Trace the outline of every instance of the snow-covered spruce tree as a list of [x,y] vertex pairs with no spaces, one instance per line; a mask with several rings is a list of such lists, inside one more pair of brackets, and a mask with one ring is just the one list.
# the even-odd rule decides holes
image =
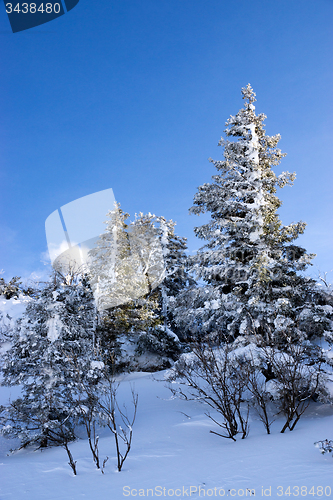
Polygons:
[[174,315],[175,302],[178,295],[186,288],[195,284],[194,280],[188,273],[186,269],[187,261],[187,238],[179,236],[175,234],[175,222],[171,220],[167,220],[163,217],[158,217],[160,242],[162,247],[165,269],[165,277],[158,288],[164,327],[168,328],[178,336],[182,342],[187,340],[183,329],[178,327]]
[[100,375],[98,363],[94,363],[94,337],[96,318],[96,310],[92,292],[85,277],[77,277],[76,281],[70,280],[64,282],[57,272],[53,281],[44,288],[37,299],[28,304],[25,314],[18,322],[13,335],[12,345],[5,355],[3,371],[3,386],[21,385],[21,397],[10,402],[9,406],[1,408],[1,433],[7,437],[17,437],[21,439],[21,447],[32,445],[43,447],[55,445],[64,445],[75,438],[74,431],[75,425],[80,413],[76,398],[78,389],[76,372],[78,367],[87,384],[94,384]]
[[153,291],[157,274],[163,272],[163,264],[160,256],[160,262],[157,254],[160,247],[156,242],[156,235],[151,227],[146,224],[138,224],[130,228],[126,222],[129,215],[120,209],[120,205],[116,204],[113,210],[108,213],[105,231],[99,238],[94,248],[89,253],[90,258],[89,269],[91,280],[99,311],[98,332],[100,344],[104,355],[108,360],[110,368],[121,369],[132,363],[119,346],[126,344],[126,350],[130,349],[128,343],[136,345],[136,341],[141,333],[155,326],[160,321],[157,313],[158,303]]
[[107,217],[105,232],[101,234],[93,249],[89,251],[89,268],[90,280],[97,304],[98,310],[108,309],[128,302],[132,299],[141,296],[146,293],[146,284],[140,268],[141,262],[138,255],[132,251],[130,244],[129,236],[127,230],[129,226],[125,223],[130,214],[122,212],[119,204],[115,204],[113,210],[108,212]]
[[22,282],[20,281],[20,277],[16,276],[15,276],[7,283],[4,278],[0,277],[0,296],[4,297],[8,300],[13,297],[14,297],[18,298],[20,291],[21,293],[22,286],[21,288]]
[[[107,350],[115,352],[112,347],[117,339],[127,345],[123,350],[124,356],[117,359],[113,356],[111,361],[119,368],[129,366],[144,369],[151,369],[169,365],[169,358],[174,358],[180,351],[179,341],[172,329],[172,301],[180,289],[184,288],[189,279],[185,272],[186,246],[185,240],[173,234],[175,223],[149,213],[147,214],[139,213],[129,226],[123,222],[119,230],[127,246],[126,259],[137,272],[136,278],[140,283],[140,287],[127,288],[128,294],[127,300],[122,304],[105,309],[101,314],[102,321],[99,322],[101,345],[107,347],[104,340],[108,338],[110,346]],[[109,259],[114,258],[114,270],[119,268],[119,248],[121,237],[115,238],[114,220],[110,219],[105,234],[101,236],[96,249],[91,252],[94,267],[93,271],[96,275],[101,268],[107,269]],[[106,294],[110,295],[110,301],[117,287],[125,286],[122,273],[118,272],[114,277],[114,281],[118,281],[115,287],[110,279]],[[124,350],[134,350],[137,354],[133,357],[124,354]],[[107,274],[103,279],[107,285],[108,281]],[[106,249],[101,252],[101,247]]]
[[139,213],[131,224],[130,235],[132,251],[139,256],[141,263],[141,271],[146,278],[147,286],[147,294],[133,302],[133,313],[141,312],[139,316],[146,315],[146,321],[141,326],[139,321],[132,328],[132,332],[136,334],[136,353],[139,357],[141,365],[145,364],[144,368],[149,370],[160,369],[171,365],[169,359],[175,357],[180,350],[180,346],[178,338],[167,326],[164,315],[167,314],[167,299],[166,294],[162,295],[161,287],[165,280],[167,272],[167,249],[166,228],[162,225],[168,222],[162,217],[158,217],[150,213],[146,214]]
[[22,286],[21,277],[15,276],[7,283],[4,278],[0,277],[0,297],[3,297],[8,300],[12,298],[18,298],[20,294],[31,296],[36,296],[38,292],[36,289],[29,286],[27,288]]
[[191,269],[203,285],[197,288],[193,287],[180,294],[177,310],[178,323],[193,334],[204,335],[227,335],[231,340],[240,335],[256,334],[266,343],[292,342],[324,334],[332,341],[331,324],[327,309],[319,300],[313,301],[318,288],[313,280],[299,273],[310,264],[313,254],[307,254],[305,249],[292,243],[304,232],[306,223],[299,222],[284,226],[279,218],[277,211],[282,203],[276,194],[277,189],[293,183],[295,175],[287,172],[277,175],[273,171],[284,155],[277,147],[281,135],[267,136],[264,127],[265,114],[255,114],[255,94],[249,84],[242,91],[244,106],[235,116],[231,116],[226,123],[226,139],[221,138],[219,145],[224,147],[224,161],[211,160],[218,172],[213,178],[213,182],[204,184],[199,187],[190,212],[195,214],[210,213],[210,222],[195,228],[195,234],[207,243],[191,260]]

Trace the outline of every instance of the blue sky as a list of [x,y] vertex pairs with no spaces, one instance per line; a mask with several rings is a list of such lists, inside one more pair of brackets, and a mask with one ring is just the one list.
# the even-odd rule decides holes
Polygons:
[[222,150],[216,146],[225,128],[225,121],[242,106],[241,88],[250,82],[257,95],[257,111],[267,114],[266,127],[268,134],[281,133],[280,148],[288,154],[281,164],[281,170],[297,171],[295,187],[286,187],[279,194],[283,201],[280,216],[285,224],[302,219],[309,223],[306,232],[298,242],[317,255],[312,272],[332,270],[332,172],[333,2],[329,0],[278,0],[229,1],[221,0],[80,0],[79,4],[69,13],[47,24],[16,34],[11,33],[4,6],[0,4],[0,149],[1,153],[0,266],[6,277],[46,272],[41,260],[46,250],[44,223],[49,214],[62,205],[88,194],[112,187],[116,198],[131,215],[138,211],[150,212],[176,220],[178,233],[188,237],[190,252],[203,245],[193,234],[193,226],[201,224],[201,219],[187,214],[197,187],[210,179],[215,172],[207,158],[221,159]]

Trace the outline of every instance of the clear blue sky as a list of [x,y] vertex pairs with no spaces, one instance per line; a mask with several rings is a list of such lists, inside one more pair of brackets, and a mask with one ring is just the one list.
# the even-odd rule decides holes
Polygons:
[[298,242],[317,255],[314,270],[328,271],[333,268],[332,251],[332,170],[333,0],[255,0],[251,1],[199,0],[80,0],[79,4],[69,13],[50,23],[12,35],[4,7],[0,3],[0,149],[1,153],[0,265],[7,277],[43,272],[42,256],[46,249],[44,223],[49,214],[62,205],[85,195],[111,187],[123,209],[131,214],[148,211],[176,220],[179,235],[188,236],[190,252],[203,244],[193,236],[193,226],[201,224],[201,219],[187,214],[197,187],[210,179],[215,172],[207,158],[220,159],[222,151],[217,146],[227,118],[242,106],[241,88],[250,82],[257,95],[257,111],[267,113],[266,128],[268,134],[281,133],[280,147],[289,154],[281,164],[281,170],[297,171],[295,187],[280,190],[283,205],[279,212],[285,224],[302,219],[308,223],[306,233]]

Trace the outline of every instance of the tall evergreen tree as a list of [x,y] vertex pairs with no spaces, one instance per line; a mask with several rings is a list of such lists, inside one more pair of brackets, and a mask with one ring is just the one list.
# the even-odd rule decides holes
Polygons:
[[259,334],[266,343],[284,342],[286,338],[293,342],[325,332],[330,339],[331,321],[323,304],[312,299],[318,292],[315,281],[299,273],[306,269],[314,255],[306,253],[305,249],[293,243],[304,232],[306,224],[302,222],[283,225],[277,212],[282,203],[276,194],[277,189],[293,183],[296,175],[285,172],[277,176],[273,170],[280,162],[284,155],[277,147],[281,135],[267,136],[264,127],[265,114],[255,114],[255,94],[250,85],[241,90],[245,105],[235,116],[231,116],[226,123],[226,139],[222,138],[218,144],[224,148],[224,159],[220,161],[210,160],[218,171],[213,177],[213,182],[204,184],[199,187],[190,212],[195,214],[210,213],[211,217],[208,223],[195,228],[195,234],[207,243],[191,260],[191,268],[203,285],[190,288],[179,296],[177,311],[178,322],[193,333],[204,335],[209,334],[228,336],[230,341],[240,335]]

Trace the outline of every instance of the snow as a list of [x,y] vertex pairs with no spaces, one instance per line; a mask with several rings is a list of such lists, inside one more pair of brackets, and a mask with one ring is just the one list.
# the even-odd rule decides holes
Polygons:
[[277,331],[283,331],[289,327],[287,326],[289,326],[293,324],[293,321],[289,318],[283,317],[285,316],[278,315],[274,320],[274,325]]
[[252,122],[247,126],[250,131],[251,135],[251,139],[249,142],[249,147],[248,158],[253,161],[255,165],[259,165],[259,141],[258,136],[255,131],[255,127],[256,127],[255,123]]
[[15,321],[19,319],[23,315],[25,311],[27,306],[32,299],[29,297],[21,294],[18,298],[12,298],[8,300],[1,296],[0,297],[0,317],[2,313],[3,319],[2,318],[3,324],[11,328],[14,326]]
[[91,361],[90,365],[92,370],[96,369],[98,370],[102,370],[104,367],[104,363],[102,361],[98,361],[94,360],[96,361]]
[[52,342],[56,341],[59,337],[61,330],[64,326],[60,319],[59,315],[56,313],[49,319],[48,319],[46,323],[48,332],[47,335],[48,339]]
[[253,242],[254,242],[260,239],[260,235],[262,234],[262,230],[260,231],[257,229],[254,230],[256,231],[252,231],[249,236],[250,241]]
[[[280,434],[282,420],[278,419],[273,423],[271,435],[265,434],[262,424],[252,415],[249,436],[244,440],[238,439],[235,443],[209,433],[211,429],[219,431],[205,414],[206,408],[195,401],[182,401],[174,398],[162,382],[154,379],[163,377],[164,371],[153,376],[146,373],[131,374],[122,381],[119,390],[119,403],[126,402],[129,413],[131,409],[130,386],[134,384],[139,396],[137,419],[133,426],[133,445],[121,473],[117,472],[113,438],[107,429],[99,431],[101,459],[109,456],[104,475],[94,467],[86,440],[82,439],[69,446],[77,463],[78,475],[74,477],[68,464],[66,452],[60,447],[42,451],[23,450],[7,456],[9,449],[18,443],[0,438],[0,466],[1,474],[0,499],[58,500],[105,499],[119,500],[136,497],[173,497],[198,499],[210,496],[222,496],[239,498],[246,495],[246,489],[255,490],[255,497],[271,496],[274,500],[278,498],[278,486],[285,488],[307,487],[308,492],[311,487],[330,486],[333,494],[332,475],[333,459],[327,454],[323,456],[313,444],[319,440],[332,438],[333,408],[328,405],[312,404],[293,432]],[[0,403],[5,403],[5,388],[0,388]],[[307,494],[307,498],[326,498],[331,496]]]
[[220,308],[220,301],[216,299],[209,301],[205,301],[204,304],[205,308],[211,310],[209,309],[216,310]]
[[332,399],[333,397],[333,380],[326,382],[326,387],[329,395]]
[[177,342],[179,342],[179,338],[178,337],[170,328],[166,327],[162,327],[163,332],[165,332],[168,336],[172,338]]

